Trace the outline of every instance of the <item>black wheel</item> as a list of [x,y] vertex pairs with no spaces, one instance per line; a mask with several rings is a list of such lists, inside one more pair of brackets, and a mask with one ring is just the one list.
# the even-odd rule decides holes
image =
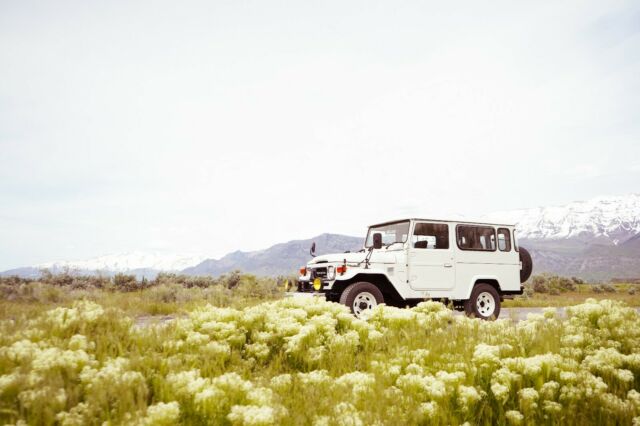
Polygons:
[[500,296],[494,287],[485,283],[481,283],[476,285],[475,285],[471,293],[470,299],[464,302],[464,310],[467,315],[486,320],[499,318],[500,310]]
[[357,318],[361,317],[366,312],[371,310],[379,304],[384,303],[384,298],[382,292],[374,285],[368,282],[358,282],[352,284],[345,288],[340,297],[340,303],[346,305]]
[[521,264],[520,276],[521,284],[527,281],[531,275],[532,271],[532,259],[530,253],[524,247],[519,247],[519,256]]

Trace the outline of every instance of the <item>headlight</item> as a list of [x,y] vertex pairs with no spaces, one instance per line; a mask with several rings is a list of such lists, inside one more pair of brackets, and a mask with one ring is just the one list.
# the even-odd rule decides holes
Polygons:
[[336,273],[335,275],[335,270],[334,266],[329,266],[327,270],[327,278],[328,280],[332,280],[335,279]]

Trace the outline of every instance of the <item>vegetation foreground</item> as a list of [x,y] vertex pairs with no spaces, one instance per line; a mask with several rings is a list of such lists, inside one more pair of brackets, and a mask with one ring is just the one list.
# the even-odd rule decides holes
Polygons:
[[379,306],[368,321],[355,319],[342,305],[313,300],[286,299],[239,309],[207,306],[195,308],[185,316],[165,323],[139,327],[118,308],[105,308],[92,301],[75,301],[71,307],[56,307],[32,317],[26,316],[0,321],[0,419],[1,423],[82,425],[87,424],[280,424],[353,425],[376,424],[629,424],[640,421],[640,318],[636,310],[614,301],[594,301],[567,308],[567,319],[558,318],[552,308],[518,323],[507,320],[485,322],[456,315],[441,304],[427,301],[410,310]]

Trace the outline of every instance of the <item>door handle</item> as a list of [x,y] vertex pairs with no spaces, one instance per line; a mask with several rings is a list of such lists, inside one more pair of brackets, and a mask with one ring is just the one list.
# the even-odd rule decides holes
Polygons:
[[444,267],[447,268],[451,268],[452,266],[452,264],[450,263],[444,263]]

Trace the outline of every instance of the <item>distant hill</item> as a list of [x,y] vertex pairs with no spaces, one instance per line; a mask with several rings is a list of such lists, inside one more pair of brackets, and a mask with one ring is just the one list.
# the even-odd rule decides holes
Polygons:
[[258,275],[282,275],[295,274],[297,270],[311,259],[309,252],[312,243],[316,242],[316,254],[323,254],[348,251],[356,251],[361,249],[363,244],[363,238],[354,237],[336,234],[330,234],[326,233],[313,238],[304,240],[295,240],[275,245],[267,249],[263,250],[248,252],[237,251],[229,254],[218,260],[210,259],[204,261],[193,267],[184,269],[183,272],[190,275],[210,275],[217,276],[237,269],[246,272]]

